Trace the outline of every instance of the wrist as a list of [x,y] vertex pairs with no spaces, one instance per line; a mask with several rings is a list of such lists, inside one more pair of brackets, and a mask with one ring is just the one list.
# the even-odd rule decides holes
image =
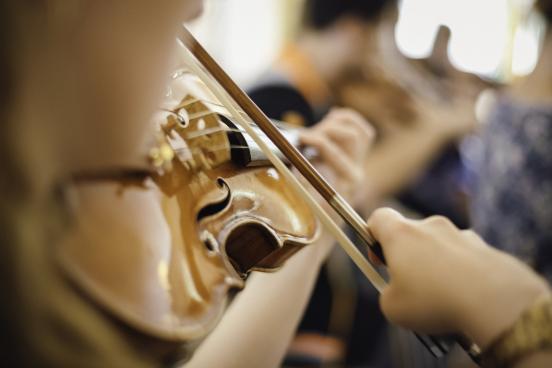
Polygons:
[[313,243],[307,246],[303,249],[296,255],[292,258],[299,258],[304,259],[304,262],[308,263],[312,269],[318,272],[327,258],[333,247],[335,243],[335,239],[324,229],[323,229],[318,239]]
[[552,298],[549,293],[540,297],[522,312],[515,322],[493,340],[491,344],[487,347],[482,356],[482,363],[484,367],[514,367],[520,365],[527,367],[531,366],[536,367],[548,366],[551,364],[539,364],[548,361],[550,363],[549,357],[545,357],[543,353],[552,351]]
[[435,144],[442,145],[446,145],[451,142],[455,140],[457,136],[457,134],[449,128],[445,126],[440,127],[432,126],[427,128],[428,132],[430,132],[430,137],[434,140]]
[[454,139],[451,134],[448,130],[441,127],[437,127],[434,125],[422,125],[417,129],[415,133],[417,136],[417,142],[421,142],[427,147],[432,147],[433,152],[441,149]]
[[473,130],[475,126],[471,122],[475,122],[476,118],[470,114],[466,115],[466,114],[461,115],[455,114],[452,115],[448,114],[446,116],[442,116],[439,118],[434,118],[427,121],[431,122],[423,124],[425,128],[433,134],[438,139],[445,144],[457,140]]
[[[513,272],[511,279],[498,278],[491,275],[477,285],[473,285],[473,294],[459,319],[460,329],[483,349],[487,347],[500,334],[516,322],[523,311],[533,304],[542,295],[549,293],[549,289],[545,281],[527,269],[526,274],[519,275]],[[492,264],[489,270],[493,269]]]

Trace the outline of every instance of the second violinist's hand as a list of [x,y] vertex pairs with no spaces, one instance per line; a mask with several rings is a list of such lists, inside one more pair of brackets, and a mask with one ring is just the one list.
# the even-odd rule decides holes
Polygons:
[[376,210],[368,222],[369,229],[382,245],[388,265],[391,280],[381,297],[381,305],[384,313],[391,321],[417,331],[436,333],[449,332],[463,332],[484,348],[501,332],[513,324],[521,312],[534,302],[541,295],[549,291],[546,282],[518,260],[487,245],[481,238],[471,231],[460,231],[448,220],[442,217],[434,217],[421,221],[408,220],[392,209]]
[[315,166],[324,176],[339,192],[347,197],[351,196],[363,182],[365,178],[364,169],[364,163],[374,140],[375,132],[372,126],[355,110],[340,108],[333,110],[317,125],[303,132],[301,138],[303,144],[316,148],[320,156],[320,162],[316,162]]

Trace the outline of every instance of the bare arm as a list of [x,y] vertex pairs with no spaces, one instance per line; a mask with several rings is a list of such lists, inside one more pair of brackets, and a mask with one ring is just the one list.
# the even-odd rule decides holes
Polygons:
[[383,198],[396,193],[408,185],[427,168],[445,147],[466,134],[475,130],[477,125],[472,102],[463,100],[455,104],[442,106],[429,105],[419,100],[418,105],[418,117],[413,127],[396,130],[379,144],[375,146],[365,165],[367,185],[360,203],[369,206]]
[[430,163],[443,147],[446,142],[440,135],[425,129],[416,128],[397,132],[377,145],[367,158],[365,168],[368,183],[362,203],[372,203],[376,200],[393,194],[401,190],[419,175]]
[[523,360],[518,364],[517,363],[516,368],[537,368],[548,367],[552,366],[552,353],[548,352],[540,352],[532,355]]
[[[198,349],[187,367],[211,367],[220,366],[223,359],[225,368],[258,367],[278,367],[283,359],[309,299],[321,266],[336,241],[324,232],[320,239],[314,244],[302,250],[288,261],[281,270],[271,274],[254,273],[249,279],[245,288],[236,298],[217,327]],[[373,132],[369,125],[357,114],[348,110],[335,110],[316,127],[305,133],[302,138],[305,143],[317,148],[322,160],[318,163],[328,171],[336,188],[343,193],[354,192],[354,188],[362,171],[361,165],[373,138]]]
[[[550,292],[547,283],[529,268],[513,257],[488,246],[484,241],[471,231],[460,231],[449,221],[442,217],[434,217],[421,221],[407,220],[394,210],[385,209],[374,212],[368,223],[372,232],[382,245],[388,264],[391,281],[384,290],[380,300],[383,312],[389,320],[413,330],[432,333],[461,332],[485,349],[504,331],[514,324],[521,314],[539,298]],[[552,354],[541,352],[528,356],[517,365],[521,368],[552,366]]]
[[186,367],[211,367],[220,366],[223,359],[225,368],[260,367],[279,367],[308,301],[323,259],[323,253],[316,247],[327,247],[333,240],[326,236],[316,244],[301,251],[286,263],[282,270],[272,274],[254,273],[248,281],[246,287],[236,298],[217,327],[198,349],[193,358]]

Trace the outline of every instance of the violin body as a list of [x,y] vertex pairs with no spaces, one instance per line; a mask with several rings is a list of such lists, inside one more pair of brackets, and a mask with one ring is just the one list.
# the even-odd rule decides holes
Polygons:
[[[137,186],[120,183],[104,183],[99,190],[82,186],[83,195],[79,205],[79,220],[72,235],[59,250],[63,268],[74,282],[102,308],[126,324],[150,337],[172,342],[189,342],[203,338],[217,323],[226,307],[228,290],[244,288],[247,275],[253,270],[275,271],[293,254],[316,239],[319,232],[319,224],[309,208],[272,166],[244,167],[232,161],[231,130],[218,113],[213,112],[205,102],[206,94],[193,76],[185,75],[173,80],[163,113],[159,115],[160,144],[151,152],[153,161],[160,165],[158,172]],[[97,233],[102,227],[107,233]]]
[[[66,240],[58,250],[60,263],[66,274],[82,292],[118,322],[124,324],[123,332],[138,332],[138,337],[145,337],[151,347],[152,338],[172,354],[182,355],[182,349],[192,347],[214,328],[226,307],[229,290],[244,287],[246,277],[252,270],[271,271],[278,269],[287,259],[303,247],[315,241],[319,233],[319,223],[311,212],[311,208],[355,263],[378,290],[384,289],[385,281],[277,156],[276,147],[366,244],[375,249],[379,246],[358,214],[312,166],[275,124],[269,120],[217,64],[185,28],[179,44],[184,45],[219,84],[221,92],[200,67],[190,66],[226,104],[233,117],[195,76],[186,73],[174,78],[160,115],[158,145],[150,150],[149,157],[155,172],[139,182],[117,178],[95,185],[80,185],[76,221]],[[252,119],[273,144],[270,148],[250,125]],[[435,355],[447,352],[430,338],[428,346]],[[254,153],[251,137],[265,155]],[[278,167],[278,171],[268,163],[267,158]],[[239,121],[240,129],[228,116]]]

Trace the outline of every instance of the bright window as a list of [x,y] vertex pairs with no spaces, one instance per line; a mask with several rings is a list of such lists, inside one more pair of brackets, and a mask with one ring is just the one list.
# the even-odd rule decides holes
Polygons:
[[489,77],[508,78],[511,74],[522,75],[532,71],[537,60],[539,47],[539,35],[543,27],[535,17],[529,17],[527,22],[523,22],[524,16],[529,11],[532,1],[526,0],[402,0],[400,16],[396,29],[396,38],[398,47],[405,55],[415,58],[425,58],[431,51],[434,39],[439,26],[447,26],[451,31],[451,38],[448,51],[451,62],[459,69]]

